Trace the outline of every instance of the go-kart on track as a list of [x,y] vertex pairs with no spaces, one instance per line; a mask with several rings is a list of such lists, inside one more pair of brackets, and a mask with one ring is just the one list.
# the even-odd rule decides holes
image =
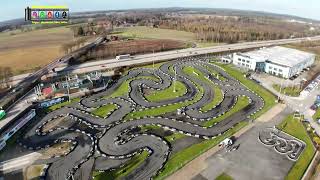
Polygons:
[[[154,177],[159,173],[169,157],[171,149],[170,145],[164,138],[149,134],[143,134],[136,128],[149,125],[162,127],[174,132],[204,139],[212,139],[224,133],[241,122],[249,120],[249,116],[260,110],[264,105],[263,99],[251,91],[220,68],[204,60],[192,58],[165,63],[158,69],[139,68],[130,70],[127,75],[123,76],[107,90],[82,99],[79,103],[74,103],[47,114],[34,126],[27,130],[20,142],[24,146],[31,149],[41,149],[63,141],[72,142],[73,146],[69,152],[60,157],[53,157],[44,163],[49,164],[45,174],[46,179],[87,179],[91,176],[91,171],[106,171],[120,167],[130,160],[133,156],[147,149],[149,155],[145,161],[128,175],[125,179],[149,179]],[[131,113],[173,105],[178,103],[188,104],[181,109],[183,118],[169,118],[164,114],[155,117],[151,116],[139,117],[131,120]],[[167,89],[175,82],[175,78],[186,87],[186,92],[179,97],[157,101],[148,101],[145,96],[147,91],[161,91]],[[203,123],[216,118],[226,113],[234,107],[239,96],[245,96],[249,98],[249,105],[222,120],[210,126],[202,126]],[[223,94],[222,100],[214,107],[206,111],[201,111],[202,107],[213,101],[216,97],[212,84],[219,87]],[[107,104],[112,104],[117,107],[104,118],[93,115],[92,111]],[[118,97],[110,97],[121,85],[129,80],[130,91],[125,95]],[[191,74],[184,71],[184,67],[192,67],[203,74],[208,81],[206,82],[197,77],[196,73]],[[225,78],[220,80],[212,74],[213,70]],[[57,121],[54,127],[48,130],[45,125]],[[171,114],[176,112],[176,109],[172,109]]]

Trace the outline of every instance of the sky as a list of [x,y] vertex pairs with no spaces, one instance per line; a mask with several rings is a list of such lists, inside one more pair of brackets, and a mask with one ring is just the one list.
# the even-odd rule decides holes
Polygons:
[[171,7],[182,7],[227,8],[247,10],[252,10],[269,12],[293,15],[320,20],[320,0],[1,0],[2,9],[0,12],[0,21],[3,21],[18,18],[24,18],[24,10],[27,6],[38,5],[63,5],[68,6],[71,12],[77,12],[95,10],[116,10],[123,9],[146,8]]

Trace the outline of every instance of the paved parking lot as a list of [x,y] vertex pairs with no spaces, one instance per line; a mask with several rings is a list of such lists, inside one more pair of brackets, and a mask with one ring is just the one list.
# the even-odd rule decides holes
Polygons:
[[255,179],[263,180],[261,179],[270,180],[282,180],[290,169],[294,162],[290,160],[284,155],[277,153],[272,147],[268,147],[262,144],[258,139],[259,132],[268,127],[272,127],[273,125],[277,124],[285,117],[290,113],[290,110],[286,109],[275,117],[269,122],[260,122],[253,128],[248,131],[244,134],[237,140],[235,144],[241,144],[238,150],[230,152],[226,152],[225,150],[221,150],[216,154],[212,156],[206,160],[207,168],[199,174],[193,178],[193,180],[214,179],[221,174],[225,173],[231,176],[237,180],[257,180]]

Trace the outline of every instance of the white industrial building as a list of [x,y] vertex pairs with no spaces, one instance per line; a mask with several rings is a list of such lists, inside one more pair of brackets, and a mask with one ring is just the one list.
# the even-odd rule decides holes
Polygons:
[[267,48],[263,48],[259,50],[243,53],[235,53],[233,57],[233,64],[242,68],[250,70],[264,72],[277,76],[285,78],[289,78],[296,74],[298,74],[305,68],[310,67],[314,63],[316,55],[311,53],[301,51],[294,49],[277,46],[275,47]]

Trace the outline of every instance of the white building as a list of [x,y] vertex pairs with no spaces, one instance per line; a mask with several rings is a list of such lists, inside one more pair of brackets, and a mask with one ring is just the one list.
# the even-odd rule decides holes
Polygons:
[[296,74],[298,74],[305,68],[310,67],[314,63],[315,59],[315,55],[311,53],[304,52],[298,50],[278,46],[270,48],[264,48],[259,50],[243,53],[238,53],[234,54],[233,60],[233,64],[240,67],[255,71],[259,71],[268,73],[273,75],[278,76],[285,78],[289,78]]
[[221,58],[221,62],[227,64],[228,64],[232,63],[233,59],[232,58],[232,54],[230,55],[222,56]]

